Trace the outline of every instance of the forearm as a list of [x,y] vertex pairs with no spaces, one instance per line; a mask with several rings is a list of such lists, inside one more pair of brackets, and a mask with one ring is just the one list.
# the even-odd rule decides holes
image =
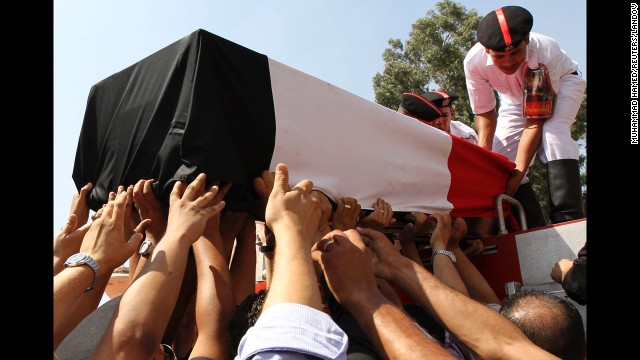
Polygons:
[[236,238],[236,244],[231,262],[230,269],[233,287],[233,291],[235,304],[240,304],[246,297],[255,292],[256,252],[256,230],[254,218],[249,218],[247,222]]
[[[432,261],[433,274],[436,278],[446,285],[466,296],[469,296],[468,291],[462,278],[452,260],[446,255],[440,254],[432,257],[433,263]],[[437,244],[432,244],[432,249],[434,252],[438,250],[445,250],[445,247],[439,243]]]
[[525,125],[518,147],[516,158],[516,170],[521,171],[523,175],[527,170],[540,144],[542,136],[542,128],[544,119],[533,119],[527,118]]
[[263,311],[269,307],[278,303],[290,302],[302,304],[316,309],[322,311],[322,304],[316,275],[311,258],[311,253],[308,239],[304,238],[305,234],[300,232],[287,230],[280,232],[274,231],[278,243],[278,247],[274,255],[272,281],[269,287],[269,293],[265,301]]
[[449,288],[438,280],[421,266],[412,263],[407,266],[398,267],[394,272],[392,280],[411,296],[444,326],[449,331],[468,346],[482,358],[503,358],[508,359],[537,358],[544,359],[553,357],[533,344],[516,326],[503,317],[497,312]]
[[93,279],[94,273],[90,266],[80,266],[67,268],[53,278],[54,284],[53,294],[54,314],[54,332],[58,328],[65,322],[70,310],[78,299],[90,285]]
[[497,122],[497,114],[494,108],[490,111],[485,113],[480,114],[476,114],[475,121],[477,131],[478,135],[478,146],[482,147],[489,150],[492,150],[493,138],[495,133]]
[[459,246],[456,246],[448,249],[455,254],[457,261],[455,264],[457,271],[465,285],[469,296],[473,299],[484,304],[500,304],[500,301],[497,296],[484,277],[477,269]]
[[111,277],[112,271],[104,273],[102,271],[96,283],[94,290],[89,292],[80,294],[76,301],[74,302],[61,321],[54,325],[54,348],[55,350],[58,346],[66,337],[81,321],[98,307],[102,298],[105,289]]
[[122,297],[117,311],[118,315],[107,329],[98,347],[98,351],[106,357],[115,356],[110,353],[123,354],[133,358],[143,358],[152,353],[160,342],[175,306],[186,266],[190,243],[176,235],[167,234],[158,245],[136,280],[131,284]]
[[234,309],[234,302],[231,277],[228,267],[228,263],[221,252],[208,240],[201,237],[194,245],[194,253],[196,262],[198,282],[196,300],[196,323],[198,330],[198,337],[190,356],[199,356],[216,359],[225,359],[229,357],[227,335],[227,327]]
[[354,306],[350,306],[349,310],[374,346],[379,354],[389,359],[452,359],[451,355],[440,345],[423,334],[412,320],[399,308],[395,306],[381,294],[375,294]]

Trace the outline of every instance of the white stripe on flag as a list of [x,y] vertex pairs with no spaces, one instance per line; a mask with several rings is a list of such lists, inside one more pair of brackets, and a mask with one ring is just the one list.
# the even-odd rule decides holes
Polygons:
[[304,179],[312,180],[315,188],[320,190],[334,200],[347,196],[357,198],[363,209],[371,209],[378,197],[384,198],[395,211],[450,212],[453,206],[447,199],[451,178],[447,164],[453,141],[449,135],[409,117],[370,101],[269,58],[269,64],[276,122],[276,141],[270,167],[271,172],[279,162],[287,164],[290,170],[291,186]]

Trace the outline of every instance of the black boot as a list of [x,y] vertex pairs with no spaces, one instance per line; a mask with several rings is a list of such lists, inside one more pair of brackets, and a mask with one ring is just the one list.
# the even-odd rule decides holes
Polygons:
[[521,203],[524,211],[528,229],[547,225],[546,224],[542,209],[530,182],[520,185],[513,197]]
[[550,204],[550,212],[549,217],[552,223],[558,223],[583,218],[585,217],[582,198],[582,189],[580,179],[579,164],[578,160],[572,159],[563,159],[550,161],[547,163]]

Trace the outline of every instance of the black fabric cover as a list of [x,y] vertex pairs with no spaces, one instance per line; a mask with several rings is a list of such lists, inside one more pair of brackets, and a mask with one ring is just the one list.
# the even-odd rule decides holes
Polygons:
[[227,208],[238,210],[253,210],[258,203],[258,198],[252,187],[252,180],[269,167],[275,140],[275,118],[267,57],[201,29],[96,84],[90,90],[74,164],[73,179],[78,190],[90,181],[95,185],[88,197],[89,207],[96,212],[107,201],[109,191],[116,191],[118,186],[134,184],[141,179],[155,179],[154,192],[163,203],[168,204],[169,195],[175,182],[179,180],[190,182],[201,172],[207,173],[207,180],[232,181],[234,185],[226,197]]

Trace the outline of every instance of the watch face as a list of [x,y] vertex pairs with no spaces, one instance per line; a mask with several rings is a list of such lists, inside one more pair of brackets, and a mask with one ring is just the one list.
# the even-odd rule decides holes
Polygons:
[[77,253],[68,258],[67,263],[76,263],[85,259],[86,255],[82,253]]
[[139,254],[144,255],[149,255],[151,251],[152,242],[150,240],[146,239],[143,241],[139,249]]

